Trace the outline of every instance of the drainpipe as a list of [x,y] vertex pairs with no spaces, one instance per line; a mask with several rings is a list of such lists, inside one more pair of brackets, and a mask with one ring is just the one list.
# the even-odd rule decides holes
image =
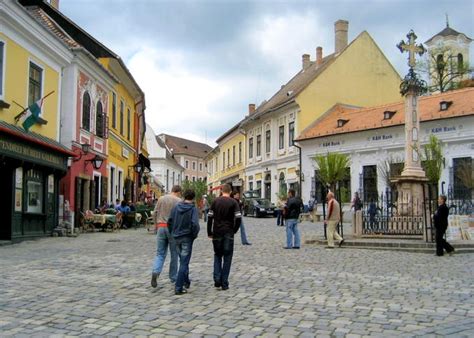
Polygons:
[[294,138],[292,141],[294,146],[298,148],[299,150],[299,182],[298,193],[300,198],[302,198],[302,158],[301,147],[295,143]]

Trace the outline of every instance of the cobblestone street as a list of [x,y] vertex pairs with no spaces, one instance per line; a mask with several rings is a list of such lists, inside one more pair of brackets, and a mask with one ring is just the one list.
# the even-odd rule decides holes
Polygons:
[[[103,233],[83,234],[76,238],[49,238],[0,247],[0,336],[63,335],[122,335],[267,336],[352,336],[437,335],[474,336],[474,273],[473,254],[439,257],[429,254],[342,248],[331,250],[312,244],[303,245],[301,250],[284,250],[285,229],[275,226],[275,219],[244,219],[251,246],[242,246],[237,234],[229,291],[221,291],[214,288],[212,278],[212,247],[206,235],[204,223],[194,249],[190,267],[192,283],[188,295],[174,296],[174,286],[167,280],[168,258],[157,289],[150,288],[150,274],[156,246],[155,237],[142,228],[137,230],[123,230],[118,233]],[[303,239],[321,233],[321,226],[305,222],[301,227]]]

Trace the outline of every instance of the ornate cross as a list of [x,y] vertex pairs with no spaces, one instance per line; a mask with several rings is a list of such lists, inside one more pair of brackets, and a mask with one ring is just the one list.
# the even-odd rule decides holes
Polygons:
[[411,31],[407,34],[408,42],[409,43],[406,43],[402,40],[397,46],[401,52],[408,51],[409,55],[409,60],[408,64],[410,68],[414,68],[416,63],[415,58],[415,54],[419,54],[420,56],[424,54],[426,50],[422,44],[417,45],[416,46],[415,41],[417,37],[413,30],[409,30]]

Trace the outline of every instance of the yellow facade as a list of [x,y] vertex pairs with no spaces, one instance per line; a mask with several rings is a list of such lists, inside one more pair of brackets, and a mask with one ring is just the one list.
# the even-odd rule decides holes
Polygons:
[[[238,176],[243,179],[243,175],[245,167],[245,136],[237,131],[229,136],[222,144],[219,144],[221,161],[220,159],[220,167],[221,171],[220,180],[231,177]],[[222,157],[225,153],[225,163],[223,163]],[[239,144],[240,146],[240,156],[239,153]]]
[[401,79],[399,75],[367,32],[364,31],[339,55],[333,63],[329,66],[297,96],[296,101],[301,110],[298,117],[297,134],[337,103],[343,103],[365,107],[400,101],[401,97],[399,90]]
[[207,170],[208,171],[207,180],[208,189],[211,190],[211,189],[219,186],[220,185],[220,181],[221,175],[220,170],[218,170],[219,166],[219,156],[220,152],[218,147],[215,147],[209,154],[206,158]]
[[[9,108],[1,110],[1,119],[11,124],[15,124],[14,117],[23,110],[12,101],[15,101],[26,108],[28,104],[29,69],[32,62],[42,70],[42,86],[41,97],[53,91],[55,92],[46,98],[43,104],[42,111],[42,118],[49,122],[44,125],[35,124],[29,130],[58,141],[59,116],[60,74],[48,64],[6,36],[0,32],[0,38],[5,44],[5,56],[4,63],[8,64],[4,69],[4,81],[3,100],[11,105]],[[22,125],[19,121],[17,125]]]

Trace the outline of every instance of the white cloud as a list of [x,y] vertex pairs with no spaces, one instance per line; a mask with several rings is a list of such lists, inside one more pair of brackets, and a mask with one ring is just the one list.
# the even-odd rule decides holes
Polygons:
[[193,74],[192,70],[186,68],[189,63],[183,54],[177,51],[161,50],[150,47],[142,47],[129,60],[127,65],[142,89],[145,93],[147,107],[146,112],[147,123],[151,125],[157,133],[166,132],[181,137],[190,137],[194,140],[204,142],[208,131],[219,124],[219,119],[210,111],[213,104],[231,94],[231,89],[228,83],[210,78],[206,78]]
[[248,38],[254,49],[264,56],[267,62],[272,64],[279,69],[286,83],[302,66],[301,58],[302,54],[311,54],[311,60],[315,60],[315,51],[317,46],[323,46],[323,54],[327,54],[332,52],[332,47],[330,52],[325,52],[329,47],[328,41],[332,41],[332,30],[322,24],[318,12],[310,10],[304,13],[283,13],[279,15],[265,15],[255,24],[257,25],[247,32]]

